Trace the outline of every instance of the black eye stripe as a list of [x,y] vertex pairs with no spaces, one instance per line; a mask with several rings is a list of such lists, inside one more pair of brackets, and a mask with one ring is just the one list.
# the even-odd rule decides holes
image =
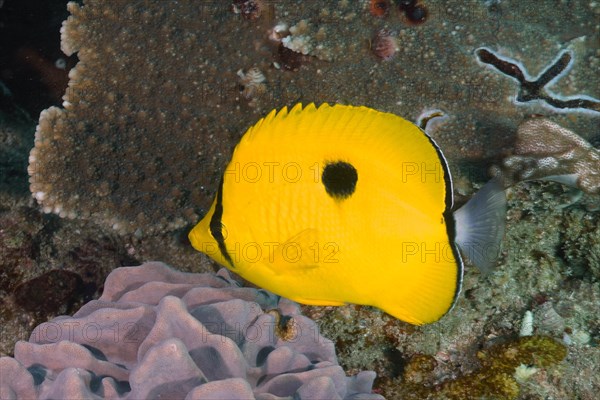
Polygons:
[[223,229],[222,223],[223,207],[222,203],[223,191],[223,182],[224,178],[222,177],[217,194],[214,212],[211,218],[209,225],[210,232],[213,237],[217,242],[220,251],[222,255],[229,264],[234,267],[232,258],[227,251],[225,243],[225,238],[223,234],[222,227]]

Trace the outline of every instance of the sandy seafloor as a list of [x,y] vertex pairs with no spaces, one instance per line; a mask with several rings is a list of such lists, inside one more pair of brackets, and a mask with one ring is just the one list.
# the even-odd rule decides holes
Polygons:
[[[580,110],[558,111],[538,102],[515,104],[517,81],[477,62],[474,51],[482,46],[521,62],[532,77],[538,75],[565,49],[575,57],[571,69],[548,89],[556,95],[600,97],[600,3],[593,1],[464,1],[422,2],[430,12],[424,24],[412,25],[394,7],[385,19],[371,16],[366,1],[265,2],[263,14],[255,21],[246,21],[218,2],[204,2],[201,20],[210,21],[199,46],[219,44],[219,51],[204,50],[204,64],[188,54],[208,83],[201,112],[214,135],[225,134],[224,143],[211,137],[206,149],[214,149],[214,170],[202,172],[209,175],[206,195],[197,209],[206,209],[216,188],[216,180],[229,156],[227,150],[253,122],[273,108],[310,101],[365,105],[403,116],[414,121],[426,109],[441,109],[449,118],[430,132],[445,154],[455,177],[457,201],[464,202],[486,179],[488,168],[510,152],[518,124],[530,114],[541,114],[579,134],[597,148],[600,144],[600,114]],[[319,323],[323,335],[335,341],[339,360],[349,374],[370,368],[378,372],[377,390],[392,399],[402,394],[403,368],[414,354],[433,355],[439,363],[429,380],[438,383],[478,369],[477,350],[518,335],[525,312],[532,311],[534,332],[567,341],[568,355],[562,363],[537,372],[521,384],[520,399],[594,399],[600,390],[600,220],[599,196],[586,195],[575,203],[572,190],[555,183],[526,182],[509,189],[507,227],[501,258],[493,273],[483,277],[474,267],[466,267],[463,291],[454,309],[438,323],[415,328],[368,307],[304,307],[304,311]],[[43,214],[27,189],[26,163],[38,115],[27,116],[5,95],[0,123],[0,152],[3,157],[0,199],[0,355],[11,355],[14,342],[27,338],[33,327],[53,316],[73,312],[84,302],[99,294],[104,277],[112,268],[158,259],[185,271],[208,271],[217,268],[202,255],[192,251],[184,236],[189,225],[151,235],[120,233],[95,218],[62,219],[54,214]],[[281,22],[290,27],[298,25],[308,51],[297,71],[282,71],[276,44],[269,37],[269,30]],[[266,92],[254,99],[246,99],[238,88],[237,70],[258,67],[266,76]],[[388,61],[379,60],[369,47],[374,34],[385,27],[397,36],[398,52]],[[225,133],[218,130],[227,120]]]

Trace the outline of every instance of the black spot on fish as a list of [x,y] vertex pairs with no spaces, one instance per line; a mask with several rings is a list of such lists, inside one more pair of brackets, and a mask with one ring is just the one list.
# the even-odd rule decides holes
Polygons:
[[326,192],[332,197],[338,199],[345,199],[351,196],[355,190],[358,177],[357,170],[349,163],[342,161],[338,161],[334,162],[329,162],[326,164],[322,174],[322,181],[325,187]]

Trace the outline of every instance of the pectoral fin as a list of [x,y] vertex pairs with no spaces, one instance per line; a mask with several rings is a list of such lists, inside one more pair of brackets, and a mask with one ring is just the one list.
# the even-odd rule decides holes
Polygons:
[[304,229],[284,242],[273,247],[273,262],[269,265],[272,265],[273,269],[276,274],[287,273],[293,273],[310,269],[318,268],[318,243],[318,231],[315,229]]

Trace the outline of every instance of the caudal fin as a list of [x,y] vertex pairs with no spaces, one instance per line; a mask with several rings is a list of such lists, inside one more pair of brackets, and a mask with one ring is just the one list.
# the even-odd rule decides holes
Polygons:
[[456,236],[455,240],[463,255],[473,264],[484,273],[490,272],[497,262],[505,229],[506,205],[506,197],[501,178],[494,178],[487,183],[464,205],[454,213],[456,225]]

